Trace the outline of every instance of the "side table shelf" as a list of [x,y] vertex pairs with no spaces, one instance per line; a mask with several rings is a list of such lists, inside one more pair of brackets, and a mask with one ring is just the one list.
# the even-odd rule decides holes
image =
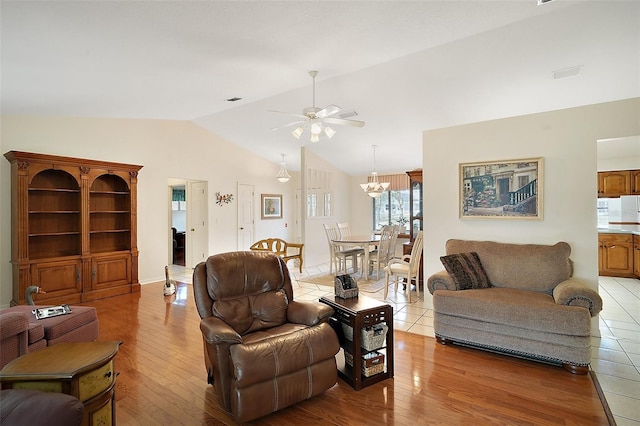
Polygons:
[[[341,350],[337,356],[338,372],[339,376],[357,390],[394,376],[393,336],[393,310],[390,305],[365,296],[360,295],[356,298],[344,299],[334,296],[324,296],[319,301],[332,307],[335,312],[331,320],[332,325],[338,334],[340,342]],[[384,344],[379,348],[372,350],[367,350],[362,347],[362,330],[380,323],[386,324],[388,328]],[[363,372],[364,355],[372,352],[378,352],[384,355],[384,361],[385,367],[383,372],[366,377]],[[353,340],[346,339],[342,330],[342,323],[353,328]],[[347,364],[345,360],[345,353],[351,354],[353,358],[353,366]]]

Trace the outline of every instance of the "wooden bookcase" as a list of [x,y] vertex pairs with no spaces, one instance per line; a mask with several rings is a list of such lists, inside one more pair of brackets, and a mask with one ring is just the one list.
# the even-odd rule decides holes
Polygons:
[[11,151],[4,155],[11,164],[11,188],[13,300],[12,305],[25,303],[27,286],[38,286],[47,293],[34,296],[37,304],[79,303],[101,298],[139,291],[137,236],[137,175],[142,166],[23,152]]

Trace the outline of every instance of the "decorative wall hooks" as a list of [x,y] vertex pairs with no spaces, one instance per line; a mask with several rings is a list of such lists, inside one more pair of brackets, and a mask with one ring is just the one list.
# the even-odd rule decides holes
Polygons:
[[220,192],[216,192],[215,197],[216,195],[216,204],[220,205],[221,206],[224,204],[228,204],[232,202],[233,200],[233,194],[221,194]]

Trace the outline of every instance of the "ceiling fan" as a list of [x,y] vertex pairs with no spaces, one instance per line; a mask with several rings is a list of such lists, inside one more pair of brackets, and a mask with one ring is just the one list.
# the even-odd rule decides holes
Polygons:
[[332,104],[322,109],[315,106],[315,79],[319,71],[310,71],[309,74],[313,80],[313,106],[303,109],[302,114],[289,113],[278,111],[270,111],[285,114],[299,118],[295,121],[272,129],[277,130],[288,127],[297,126],[295,130],[292,131],[292,135],[297,139],[301,137],[305,129],[309,129],[311,136],[310,138],[311,142],[318,142],[321,134],[325,135],[329,138],[333,137],[336,132],[327,124],[344,125],[362,127],[365,125],[365,121],[353,120],[347,118],[359,115],[355,110],[344,111],[339,107]]

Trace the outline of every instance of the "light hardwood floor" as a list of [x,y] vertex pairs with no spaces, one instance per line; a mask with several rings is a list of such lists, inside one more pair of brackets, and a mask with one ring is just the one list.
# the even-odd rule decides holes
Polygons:
[[[551,425],[563,424],[586,425],[607,425],[608,421],[590,376],[573,376],[560,368],[456,346],[441,346],[431,337],[399,331],[395,334],[395,377],[357,392],[342,381],[324,394],[253,422],[259,425],[299,425],[433,424],[450,425],[458,424]],[[234,424],[231,417],[221,406],[212,386],[206,383],[199,319],[194,305],[191,285],[179,284],[175,297],[165,298],[162,294],[163,283],[143,285],[141,293],[100,300],[86,304],[97,308],[100,322],[100,340],[119,340],[123,342],[116,359],[116,369],[119,373],[116,393],[118,425],[201,425]]]

